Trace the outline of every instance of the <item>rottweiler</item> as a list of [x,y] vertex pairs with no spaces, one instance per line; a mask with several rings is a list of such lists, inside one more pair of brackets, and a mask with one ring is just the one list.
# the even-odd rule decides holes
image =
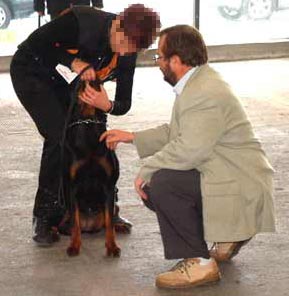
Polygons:
[[[107,256],[119,257],[121,250],[117,244],[115,238],[115,231],[113,223],[113,216],[115,212],[115,205],[116,183],[119,177],[119,163],[115,152],[107,148],[104,142],[99,142],[99,138],[102,133],[106,131],[106,115],[100,110],[90,106],[79,99],[78,99],[71,114],[69,123],[66,130],[65,146],[70,155],[70,163],[68,173],[68,195],[69,199],[66,201],[69,209],[59,227],[60,228],[69,221],[71,225],[71,242],[67,250],[68,256],[75,256],[79,254],[81,243],[81,231],[94,232],[105,227],[105,244]],[[98,91],[101,84],[99,80],[88,82],[80,81],[77,95],[84,91],[87,82]]]

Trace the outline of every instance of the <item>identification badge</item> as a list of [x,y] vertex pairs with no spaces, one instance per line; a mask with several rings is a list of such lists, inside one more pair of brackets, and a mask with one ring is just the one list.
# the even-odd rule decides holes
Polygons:
[[55,68],[58,73],[65,79],[68,84],[70,84],[78,75],[77,73],[72,71],[66,66],[61,64],[57,64],[57,66]]

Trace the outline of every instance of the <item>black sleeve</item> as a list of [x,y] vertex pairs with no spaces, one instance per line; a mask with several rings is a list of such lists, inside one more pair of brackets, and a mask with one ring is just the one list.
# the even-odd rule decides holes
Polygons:
[[137,54],[127,56],[121,56],[119,57],[117,73],[117,83],[115,97],[113,111],[112,109],[111,114],[116,115],[122,115],[126,113],[130,110],[131,106],[132,89],[133,85],[133,80],[135,69]]
[[66,49],[73,48],[78,48],[78,33],[79,29],[76,17],[71,11],[61,16],[46,24],[35,31],[28,37],[27,42],[29,47],[33,52],[41,57],[46,65],[54,67],[59,63],[70,67],[72,61],[75,57],[75,55],[68,53]]

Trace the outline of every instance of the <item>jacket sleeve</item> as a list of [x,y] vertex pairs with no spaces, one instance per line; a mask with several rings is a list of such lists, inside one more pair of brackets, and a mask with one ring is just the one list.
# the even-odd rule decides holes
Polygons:
[[173,140],[172,140],[150,158],[147,161],[140,171],[139,176],[147,182],[149,182],[153,174],[157,171],[161,169],[190,170],[195,168],[209,158],[218,140],[224,129],[224,123],[221,116],[221,112],[215,105],[198,109],[190,108],[184,111],[179,118],[180,127],[178,136]]
[[131,106],[131,102],[133,82],[134,75],[137,55],[135,54],[128,56],[123,56],[119,57],[117,69],[117,84],[116,88],[113,111],[109,112],[113,115],[122,115],[126,113],[130,110]]
[[149,129],[135,133],[135,136],[134,143],[137,149],[138,154],[140,158],[142,158],[150,156],[161,150],[168,142],[170,129],[168,124],[164,124],[155,128]]
[[45,8],[45,1],[43,0],[34,0],[34,10],[38,12],[44,12]]

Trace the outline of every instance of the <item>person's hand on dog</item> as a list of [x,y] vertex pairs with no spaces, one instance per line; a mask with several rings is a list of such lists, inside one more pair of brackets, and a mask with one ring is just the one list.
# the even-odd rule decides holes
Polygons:
[[107,112],[111,109],[112,105],[111,101],[110,101],[106,92],[106,91],[102,85],[100,85],[100,91],[95,90],[94,88],[89,85],[88,81],[87,80],[84,92],[79,95],[79,98],[84,102],[88,104],[105,112]]
[[146,183],[141,177],[137,177],[134,182],[135,189],[138,194],[143,200],[147,200],[148,198],[147,194],[144,192],[143,188]]
[[128,143],[132,143],[134,139],[134,135],[133,133],[121,130],[117,130],[113,129],[114,130],[109,130],[103,133],[100,138],[99,141],[104,141],[105,139],[107,148],[111,150],[115,150],[119,142]]
[[[83,61],[77,58],[76,58],[72,61],[71,65],[71,69],[78,74],[80,74],[86,67],[90,66],[90,64]],[[81,80],[95,80],[96,76],[95,70],[91,67],[86,70],[85,70],[81,76]]]

